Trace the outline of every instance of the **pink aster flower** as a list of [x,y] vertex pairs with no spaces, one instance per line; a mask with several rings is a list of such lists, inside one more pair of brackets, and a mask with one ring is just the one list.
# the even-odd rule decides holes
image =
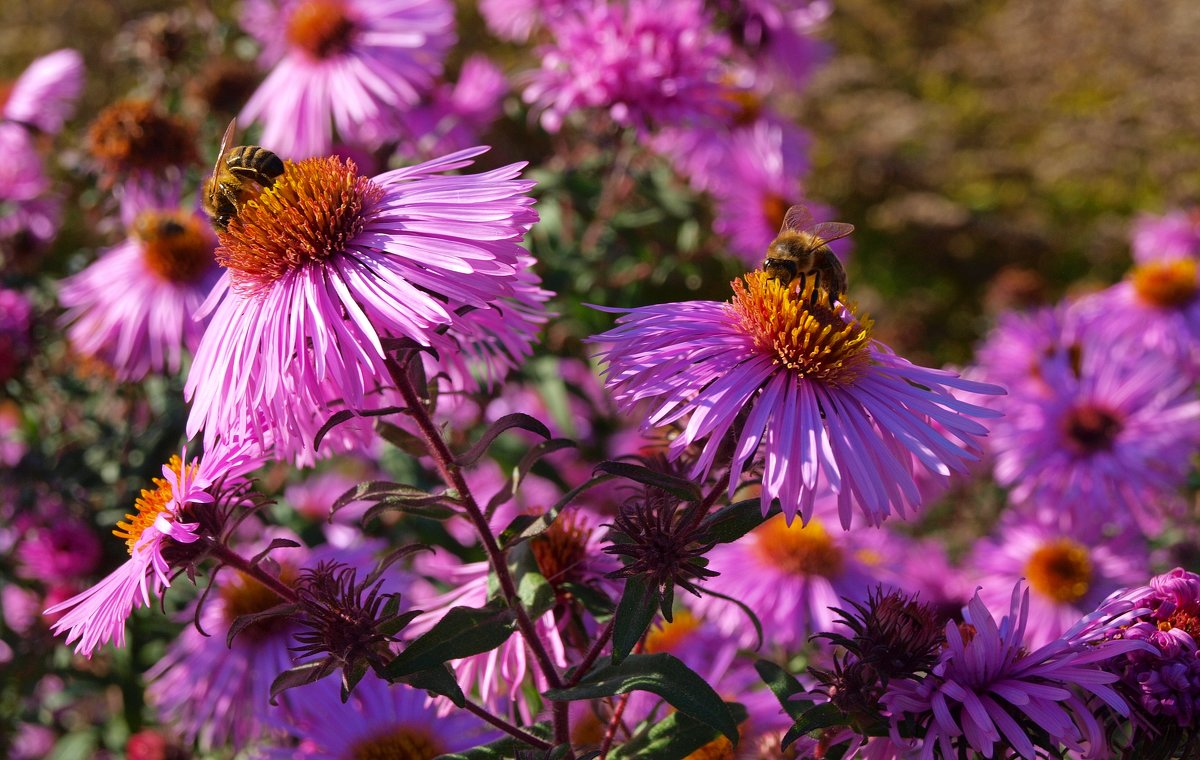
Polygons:
[[[527,193],[533,183],[516,179],[522,165],[512,165],[477,175],[445,176],[441,173],[465,166],[484,149],[475,149],[369,178],[359,176],[353,164],[333,158],[288,162],[286,172],[252,204],[247,204],[220,237],[217,260],[228,269],[201,312],[213,314],[186,383],[186,395],[193,403],[188,423],[189,436],[204,428],[207,442],[223,431],[246,429],[269,444],[278,458],[312,462],[314,433],[339,409],[364,410],[392,405],[384,339],[404,338],[437,350],[439,369],[453,373],[464,387],[475,387],[471,364],[482,361],[484,377],[495,377],[524,359],[545,316],[541,306],[550,294],[540,288],[520,240],[536,218]],[[335,427],[321,451],[356,448],[362,441]]]
[[811,517],[816,496],[825,487],[838,494],[838,509],[842,525],[849,528],[856,505],[869,524],[878,524],[894,512],[901,515],[921,502],[913,476],[914,461],[942,478],[977,458],[975,439],[988,431],[971,417],[993,417],[998,413],[961,401],[951,390],[999,394],[1000,388],[966,380],[954,373],[915,366],[870,338],[871,323],[808,282],[803,290],[783,285],[759,271],[735,281],[731,302],[685,302],[625,310],[615,329],[591,339],[603,346],[599,356],[608,363],[605,382],[624,411],[651,400],[644,428],[677,424],[683,428],[667,450],[676,459],[695,443],[700,447],[690,476],[703,479],[711,470],[729,432],[736,436],[730,479],[731,496],[755,453],[764,466],[761,497],[764,513],[777,498],[788,520]]
[[[863,529],[841,531],[836,524],[834,497],[830,493],[820,499],[820,505],[804,524],[786,521],[784,515],[776,515],[738,541],[719,545],[707,554],[708,569],[720,573],[701,586],[745,603],[759,618],[768,642],[791,651],[804,645],[812,634],[841,627],[835,608],[846,608],[848,602],[863,601],[879,579],[857,554],[865,535],[878,531]],[[697,610],[743,647],[755,647],[757,636],[744,611],[726,600],[705,595],[693,603]]]
[[781,84],[793,88],[799,88],[829,55],[829,48],[815,37],[815,33],[832,13],[833,5],[829,0],[748,0],[738,6],[739,19],[743,43],[752,50],[761,51],[766,59],[779,73]]
[[[1097,705],[1120,716],[1129,716],[1129,706],[1112,685],[1118,677],[1103,670],[1106,661],[1132,650],[1147,648],[1142,642],[1099,639],[1124,620],[1107,616],[1085,618],[1061,637],[1039,648],[1031,647],[1025,636],[1029,613],[1029,594],[1018,584],[1012,591],[1010,611],[998,623],[977,594],[965,610],[966,626],[948,622],[945,628],[946,646],[932,672],[921,680],[893,680],[882,701],[891,713],[891,740],[897,744],[913,746],[915,757],[932,760],[938,751],[942,757],[957,757],[960,750],[973,750],[991,758],[998,746],[1029,760],[1063,745],[1087,756],[1102,756],[1107,743]],[[900,726],[908,720],[917,722],[921,747],[901,737]]]
[[27,130],[19,125],[0,121],[0,156],[5,157],[0,163],[0,255],[6,263],[24,263],[47,245],[58,232],[61,202],[51,191],[50,181],[43,170],[42,161]]
[[440,73],[443,59],[454,42],[453,6],[445,0],[414,0],[407,2],[376,2],[372,0],[248,0],[243,15],[242,26],[265,46],[261,62],[272,70],[241,112],[242,120],[263,122],[262,143],[283,156],[297,160],[330,153],[334,145],[333,128],[343,141],[375,147],[398,136],[398,116],[415,103]]
[[548,131],[558,132],[568,114],[595,109],[603,111],[617,124],[646,131],[654,125],[683,123],[720,114],[726,106],[720,84],[724,61],[731,51],[728,40],[714,31],[703,4],[697,0],[630,0],[626,3],[595,0],[570,7],[549,25],[554,43],[538,48],[541,68],[529,74],[523,95]]
[[525,42],[533,32],[548,21],[562,14],[564,10],[572,5],[575,0],[480,0],[479,9],[489,30],[498,38],[514,42]]
[[220,484],[227,489],[241,481],[243,475],[258,466],[260,461],[249,442],[232,444],[220,443],[201,457],[185,465],[184,456],[174,457],[162,468],[163,477],[153,479],[153,490],[145,489],[135,503],[136,514],[127,515],[114,534],[125,540],[130,557],[123,565],[97,584],[75,596],[46,610],[47,614],[64,613],[51,628],[56,634],[66,632],[66,645],[78,641],[75,652],[90,657],[99,646],[111,640],[118,646],[123,646],[126,620],[135,607],[150,605],[150,594],[160,595],[171,583],[172,564],[166,554],[181,545],[194,544],[202,538],[201,523],[190,521],[192,508],[216,503],[213,487]]
[[1135,262],[1139,264],[1153,261],[1200,257],[1200,217],[1195,210],[1188,211],[1176,210],[1161,216],[1146,214],[1141,215],[1134,223],[1132,233],[1132,253]]
[[508,82],[501,70],[486,57],[475,53],[464,61],[456,84],[441,84],[434,89],[427,101],[406,111],[402,117],[408,137],[400,149],[407,155],[433,157],[479,144],[479,138],[501,114],[503,98],[509,87]]
[[75,103],[83,87],[84,67],[82,58],[76,50],[62,49],[41,57],[32,62],[6,92],[0,92],[0,118],[52,135],[57,134],[74,110]]
[[438,714],[436,703],[431,705],[424,692],[403,684],[390,684],[369,674],[357,685],[346,704],[341,702],[338,678],[328,678],[297,689],[297,697],[287,708],[273,711],[275,724],[300,742],[295,748],[264,748],[262,757],[281,760],[342,760],[346,758],[432,758],[466,749],[498,738],[497,733],[471,714],[457,710],[445,715]]
[[1088,329],[1059,354],[1038,364],[1036,382],[1011,386],[1012,393],[999,405],[1006,415],[993,425],[990,447],[994,457],[996,481],[1012,489],[1012,497],[1019,502],[1034,501],[1051,509],[1078,508],[1076,519],[1087,523],[1096,514],[1122,519],[1131,516],[1149,530],[1187,478],[1192,454],[1200,444],[1200,403],[1191,377],[1177,369],[1171,358],[1146,348],[1138,352],[1114,352],[1102,333]]
[[178,195],[168,192],[161,197],[132,189],[122,197],[122,214],[127,230],[127,239],[103,252],[96,262],[61,282],[59,300],[66,309],[63,319],[71,342],[82,355],[99,358],[114,369],[120,380],[137,381],[151,373],[179,373],[184,351],[195,352],[206,322],[193,319],[220,275],[213,256],[217,241],[206,218],[196,210],[180,207]]
[[968,565],[980,586],[979,594],[985,605],[993,609],[1000,608],[1009,598],[1013,584],[1022,578],[1028,579],[1030,616],[1026,637],[1029,646],[1042,646],[1059,637],[1114,591],[1145,578],[1149,563],[1145,540],[1137,531],[1117,529],[1106,534],[1102,520],[1094,519],[1079,525],[1057,524],[1016,509],[1006,514],[992,536],[977,543]]
[[31,332],[33,312],[32,303],[21,291],[0,287],[0,382],[17,376],[31,350]]
[[[1079,346],[1088,334],[1090,323],[1075,306],[1068,304],[1023,312],[1009,312],[1002,315],[977,351],[977,362],[980,374],[989,381],[1000,384],[1014,394],[1045,395],[1051,393],[1050,382],[1078,361]],[[1002,398],[992,400],[997,403],[1004,402]]]
[[92,572],[100,559],[101,549],[99,541],[94,532],[86,523],[63,514],[44,524],[26,532],[15,554],[18,562],[18,576],[50,584],[77,581]]

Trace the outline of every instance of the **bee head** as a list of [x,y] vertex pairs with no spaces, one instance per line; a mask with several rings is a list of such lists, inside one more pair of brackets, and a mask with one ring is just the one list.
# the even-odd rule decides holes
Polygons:
[[799,271],[807,271],[813,266],[819,246],[812,245],[813,241],[810,237],[797,233],[782,234],[773,241],[768,248],[767,255],[768,259],[793,261],[793,268]]

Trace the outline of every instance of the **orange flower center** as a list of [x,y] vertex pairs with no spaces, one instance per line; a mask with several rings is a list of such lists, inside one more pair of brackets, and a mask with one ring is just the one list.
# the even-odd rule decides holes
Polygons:
[[1120,419],[1115,412],[1103,407],[1092,404],[1083,404],[1070,410],[1063,419],[1061,424],[1068,446],[1080,454],[1089,455],[1111,449],[1123,427]]
[[577,570],[587,558],[587,542],[594,530],[576,513],[569,513],[560,516],[547,530],[531,541],[531,550],[541,574],[556,587],[575,578]]
[[1179,629],[1187,633],[1196,641],[1200,641],[1200,605],[1194,604],[1189,604],[1180,607],[1167,619],[1160,622],[1157,627],[1164,632],[1173,629]]
[[792,203],[782,196],[774,193],[769,193],[763,200],[763,210],[764,216],[768,223],[770,229],[775,230],[781,229],[788,210],[792,207]]
[[[168,511],[172,502],[173,490],[169,482],[164,478],[156,477],[152,479],[153,489],[143,489],[140,495],[135,501],[136,514],[126,514],[124,521],[119,522],[112,534],[125,540],[130,556],[145,530],[153,524],[159,515]],[[178,477],[181,473],[183,465],[180,457],[176,454],[166,464]]]
[[163,112],[152,102],[140,100],[121,100],[100,111],[88,130],[89,149],[96,161],[109,172],[145,171],[154,172],[170,167],[186,166],[198,162],[193,131],[186,122]]
[[311,264],[320,264],[344,252],[348,244],[364,227],[369,213],[383,195],[383,189],[358,174],[354,162],[335,157],[285,161],[285,172],[254,198],[243,203],[225,232],[218,233],[220,244],[216,252],[217,262],[231,270],[232,286],[242,294],[250,295],[262,291],[290,272]]
[[[244,615],[260,613],[278,605],[283,602],[278,595],[251,577],[236,570],[232,579],[226,581],[220,588],[219,594],[224,603],[223,612],[227,622],[231,624],[237,618]],[[252,625],[244,629],[238,636],[263,637],[287,624],[291,619],[284,617],[275,617]],[[297,575],[296,569],[288,564],[283,564],[280,569],[279,580],[288,586],[294,588]]]
[[671,652],[678,652],[683,643],[700,627],[700,621],[688,611],[680,610],[674,614],[671,623],[664,620],[658,622],[647,634],[644,647],[646,653]]
[[735,760],[737,755],[733,746],[727,737],[722,736],[687,755],[683,760]]
[[794,371],[803,378],[839,386],[852,385],[863,373],[872,361],[869,349],[871,322],[867,317],[857,318],[849,307],[835,306],[825,289],[815,287],[815,278],[807,278],[802,289],[798,282],[786,285],[760,271],[754,271],[733,282],[732,310],[740,319],[742,328],[752,337],[755,349],[773,356],[775,363]]
[[1076,602],[1087,594],[1092,578],[1092,564],[1086,547],[1068,538],[1061,538],[1038,547],[1025,565],[1024,572],[1033,590],[1061,604],[1068,604]]
[[446,751],[439,740],[423,727],[411,726],[395,727],[386,733],[355,743],[351,748],[347,756],[353,760],[395,760],[400,757],[406,760],[431,760]]
[[180,212],[148,211],[138,217],[133,226],[134,235],[141,241],[144,258],[149,268],[162,278],[172,283],[185,284],[196,282],[214,263],[213,254],[216,242],[208,227],[193,214]]
[[788,525],[783,515],[777,515],[751,532],[754,538],[753,549],[765,563],[782,571],[799,577],[818,576],[833,578],[841,574],[845,558],[842,549],[837,545],[819,520],[813,518],[805,526],[798,520]]
[[298,6],[288,19],[286,31],[287,40],[291,45],[304,51],[313,58],[320,60],[339,54],[349,46],[355,26],[348,14],[344,3],[337,0],[308,0]]
[[1197,262],[1189,258],[1166,261],[1157,261],[1139,265],[1131,274],[1134,290],[1144,302],[1162,308],[1176,308],[1192,302],[1198,293]]

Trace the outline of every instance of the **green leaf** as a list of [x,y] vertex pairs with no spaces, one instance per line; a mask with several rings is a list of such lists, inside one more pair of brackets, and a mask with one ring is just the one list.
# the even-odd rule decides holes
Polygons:
[[[688,756],[718,738],[721,734],[712,727],[696,720],[683,713],[675,712],[635,733],[631,740],[616,748],[609,756],[615,760],[674,760]],[[725,703],[734,721],[740,724],[748,718],[746,708],[739,703]]]
[[490,651],[506,641],[515,629],[515,615],[513,610],[494,601],[481,608],[454,607],[425,634],[417,638],[384,667],[381,676],[391,680],[436,667],[448,661]]
[[571,701],[611,696],[637,690],[651,692],[660,696],[679,711],[721,732],[736,745],[738,738],[737,724],[724,702],[707,682],[678,659],[667,653],[629,655],[619,665],[604,664],[597,667],[573,687],[545,691],[546,698],[557,701]]
[[309,684],[331,675],[337,668],[331,657],[316,661],[302,664],[282,672],[275,678],[270,687],[270,703],[275,706],[277,696],[285,690]]
[[814,705],[810,702],[800,702],[801,707],[807,707],[797,719],[792,730],[804,734],[834,726],[844,726],[847,722],[845,714],[831,703],[825,703]]
[[541,516],[519,515],[500,533],[499,542],[502,547],[509,549],[546,531],[557,518],[563,509],[574,501],[579,495],[597,485],[614,479],[616,475],[605,475],[593,477],[564,495],[554,506]]
[[424,690],[434,695],[440,695],[448,697],[455,705],[461,708],[465,706],[466,699],[451,670],[446,664],[441,665],[396,679],[415,688]]
[[606,461],[597,465],[596,470],[645,484],[668,492],[684,501],[693,502],[700,501],[702,497],[699,486],[690,481],[628,462],[614,461]]
[[486,514],[491,515],[501,505],[513,498],[521,482],[535,464],[542,458],[550,454],[563,449],[576,447],[575,442],[562,438],[554,438],[549,440],[540,442],[529,449],[518,463],[504,487],[491,498],[486,507]]
[[658,612],[661,600],[661,595],[658,587],[643,576],[634,576],[627,579],[615,613],[612,650],[612,663],[616,665],[621,663],[638,643]]
[[773,506],[766,517],[762,516],[760,499],[754,498],[733,503],[707,515],[701,523],[702,532],[701,543],[730,543],[739,539],[755,528],[761,525],[765,520],[781,511],[777,506]]
[[452,509],[442,505],[436,501],[397,499],[385,499],[368,509],[361,518],[361,522],[365,524],[378,517],[385,512],[392,511],[397,511],[438,520],[445,519],[457,513]]
[[376,417],[407,412],[405,407],[392,406],[380,409],[368,410],[341,410],[330,417],[321,427],[314,436],[314,451],[319,449],[321,443],[326,435],[336,426],[356,417]]
[[598,588],[570,582],[559,583],[558,589],[563,593],[570,594],[589,612],[594,616],[602,618],[614,614],[615,610],[615,604],[607,594]]
[[785,711],[793,720],[797,720],[805,711],[810,703],[793,701],[792,696],[805,693],[805,689],[797,679],[777,664],[768,660],[761,659],[755,662],[755,669],[781,704]]
[[[529,745],[513,737],[507,736],[490,743],[457,753],[440,755],[437,760],[508,760],[516,756],[518,750],[529,748]],[[549,741],[553,739],[553,728],[551,723],[547,721],[528,726],[523,726],[523,730],[537,737]]]
[[472,447],[455,458],[457,464],[468,467],[476,463],[487,451],[496,438],[505,431],[515,428],[523,429],[536,434],[545,439],[550,439],[552,435],[548,428],[541,422],[528,414],[520,413],[512,413],[501,418],[490,425]]
[[375,430],[380,436],[401,451],[415,457],[422,457],[430,455],[424,441],[400,427],[394,424],[379,420],[375,424]]

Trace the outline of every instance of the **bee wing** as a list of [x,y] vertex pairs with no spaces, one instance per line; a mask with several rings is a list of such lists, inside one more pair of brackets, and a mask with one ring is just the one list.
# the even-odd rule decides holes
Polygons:
[[826,243],[849,236],[855,229],[853,225],[847,223],[833,222],[825,222],[813,226],[807,230],[811,234],[819,238]]
[[788,210],[784,218],[780,231],[791,230],[799,232],[806,231],[813,221],[813,217],[806,207],[802,205],[793,205]]
[[237,120],[235,116],[230,122],[226,129],[222,138],[214,165],[213,173],[216,175],[220,162],[233,141],[236,132]]

